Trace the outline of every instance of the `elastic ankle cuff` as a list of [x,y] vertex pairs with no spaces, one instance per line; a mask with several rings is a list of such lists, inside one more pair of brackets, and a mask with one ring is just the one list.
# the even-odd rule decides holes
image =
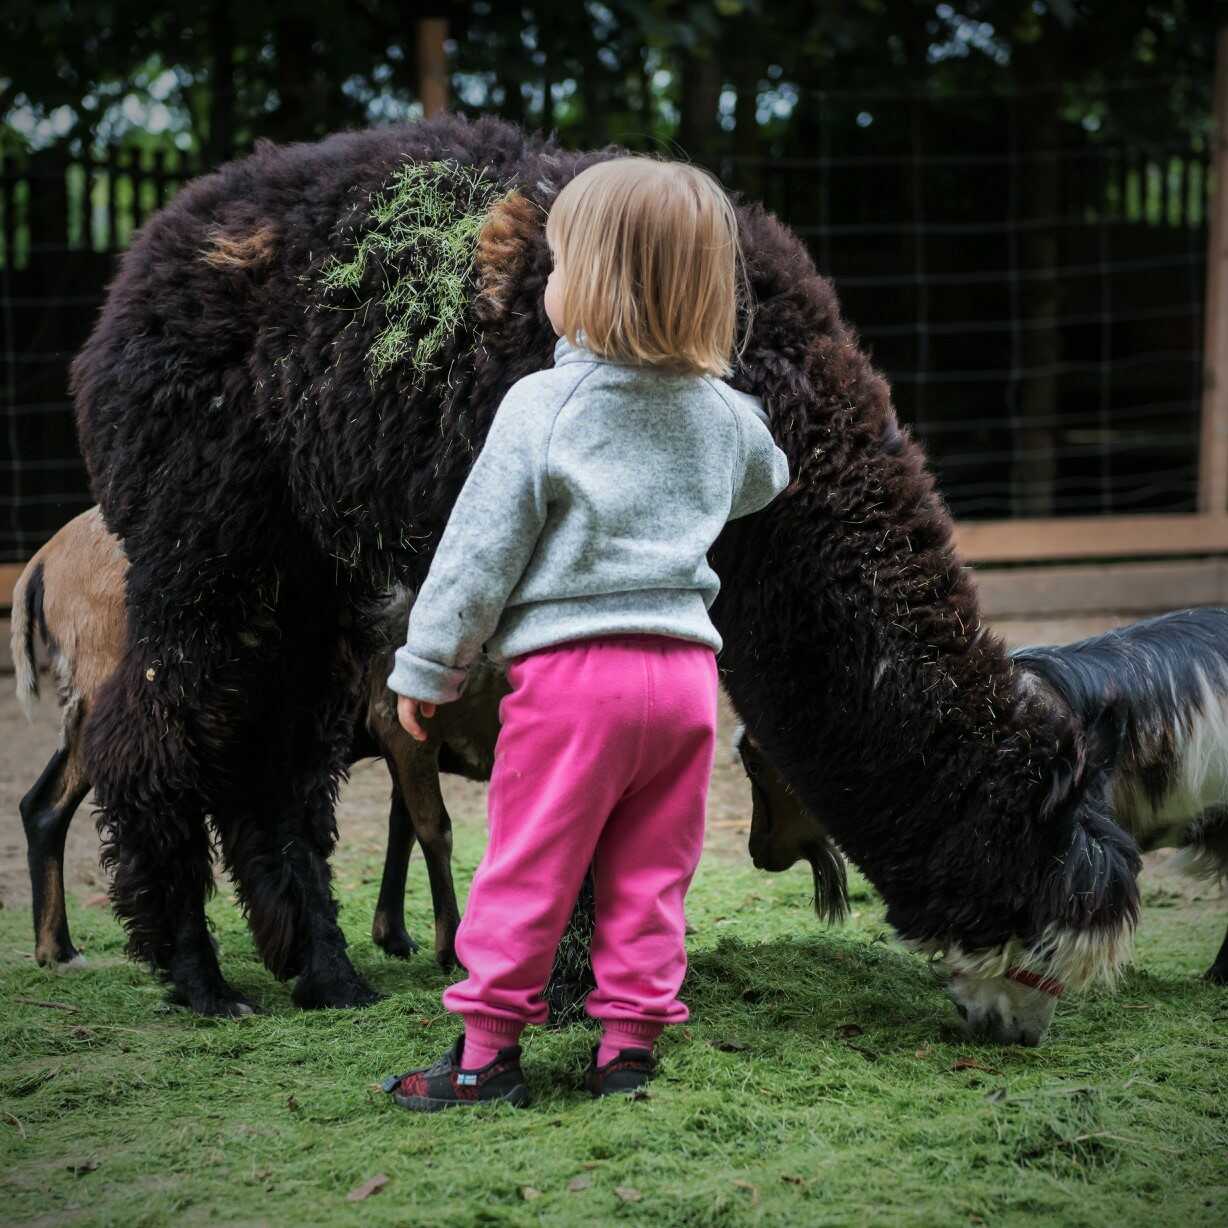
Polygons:
[[525,1025],[523,1021],[485,1014],[467,1014],[462,1017],[466,1037],[478,1044],[494,1049],[502,1049],[516,1044]]

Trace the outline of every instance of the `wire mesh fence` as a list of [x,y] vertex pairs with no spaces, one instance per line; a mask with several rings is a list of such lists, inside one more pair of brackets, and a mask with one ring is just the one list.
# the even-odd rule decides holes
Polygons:
[[[952,511],[966,519],[1194,511],[1197,497],[1203,303],[1211,179],[1207,151],[1197,145],[1110,142],[1023,94],[977,93],[939,97],[908,91],[804,95],[799,101],[813,158],[727,159],[718,168],[726,184],[764,202],[806,239],[820,268],[835,279],[846,313],[892,383],[900,415],[925,443]],[[0,161],[0,381],[5,445],[0,482],[0,562],[21,561],[90,499],[75,440],[66,369],[94,319],[116,259],[136,228],[201,166],[173,153],[143,156],[117,150],[84,162],[52,154]]]
[[52,151],[26,159],[0,158],[0,400],[4,445],[0,461],[0,563],[26,560],[60,525],[92,502],[78,449],[68,386],[68,364],[87,336],[114,270],[115,255],[128,245],[134,231],[188,179],[201,171],[199,161],[161,152],[141,156],[134,151],[115,149],[100,157],[70,160]]
[[[812,97],[820,143],[844,145],[811,159],[752,163],[726,162],[725,179],[762,199],[806,237],[822,270],[834,278],[846,313],[892,382],[897,408],[925,444],[953,512],[964,519],[1191,512],[1197,500],[1205,268],[1211,177],[1204,147],[1106,142],[1081,126],[1052,122],[1057,109],[1023,95],[985,94],[939,98],[907,94]],[[847,152],[849,135],[868,122],[886,135],[871,152]]]

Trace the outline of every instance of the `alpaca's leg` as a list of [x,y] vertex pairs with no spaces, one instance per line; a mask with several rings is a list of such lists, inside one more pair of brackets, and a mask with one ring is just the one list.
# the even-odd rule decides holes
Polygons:
[[223,978],[205,918],[205,902],[213,887],[211,848],[206,820],[242,782],[236,761],[252,740],[252,706],[260,694],[260,649],[251,647],[252,618],[245,618],[242,595],[253,587],[250,573],[223,586],[224,577],[195,568],[193,577],[208,600],[193,600],[173,589],[177,578],[133,563],[128,576],[128,642],[119,666],[99,692],[83,731],[85,771],[96,789],[104,863],[113,870],[111,893],[115,911],[127,930],[129,955],[148,962],[172,983],[172,999],[204,1014],[239,1015],[253,1009]]
[[415,743],[399,750],[390,765],[419,843],[422,849],[430,883],[435,923],[435,956],[442,969],[451,969],[456,963],[455,938],[460,919],[451,869],[452,845],[452,823],[442,795],[437,758],[434,750],[420,750]]
[[37,781],[19,804],[27,841],[28,862],[31,881],[37,962],[45,966],[80,963],[85,961],[72,944],[67,921],[63,875],[63,854],[68,828],[90,786],[74,771],[70,752],[62,748],[54,753]]
[[372,926],[372,940],[389,955],[404,959],[416,953],[418,945],[407,932],[404,917],[404,904],[408,864],[415,836],[412,824],[394,774],[388,825],[388,839],[382,880]]
[[1228,985],[1228,932],[1212,966],[1205,975],[1206,980],[1219,985]]
[[[224,980],[205,916],[205,901],[212,890],[211,851],[205,819],[198,795],[188,792],[155,791],[152,773],[139,789],[112,793],[109,780],[97,782],[104,861],[112,870],[111,896],[116,914],[128,932],[128,952],[135,958],[148,961],[171,985],[170,1000],[204,1015],[244,1015],[255,1009]],[[94,718],[105,722],[110,715],[105,691]],[[141,765],[135,763],[119,780],[140,781]]]
[[321,846],[306,810],[287,802],[270,781],[252,793],[252,802],[262,798],[265,803],[215,815],[226,865],[234,880],[257,947],[268,969],[281,980],[298,978],[293,997],[300,1006],[361,1006],[379,999],[349,963],[344,937],[337,922],[337,906],[331,895],[328,859],[332,841]]
[[[228,867],[236,879],[256,943],[269,969],[281,978],[298,977],[293,996],[301,1006],[360,1006],[379,999],[350,963],[332,895],[328,859],[336,842],[335,798],[352,747],[354,710],[359,678],[353,656],[316,598],[312,620],[286,621],[275,690],[275,710],[265,718],[260,741],[252,747],[242,805],[215,815]],[[309,595],[282,591],[286,607],[306,605]]]

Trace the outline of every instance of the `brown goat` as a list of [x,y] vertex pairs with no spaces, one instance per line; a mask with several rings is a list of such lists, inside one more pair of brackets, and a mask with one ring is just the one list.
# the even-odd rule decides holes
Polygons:
[[[12,649],[19,700],[28,713],[39,691],[35,654],[36,639],[45,646],[55,678],[61,714],[60,745],[20,805],[28,846],[37,960],[42,965],[75,965],[85,962],[70,940],[63,885],[63,851],[70,822],[91,787],[82,756],[81,734],[96,693],[115,668],[125,647],[124,597],[127,562],[120,544],[107,530],[97,508],[82,513],[62,529],[28,562],[13,596]],[[441,769],[475,779],[489,778],[499,726],[498,705],[508,689],[502,671],[485,662],[473,670],[463,698],[442,708],[428,724],[428,741],[418,744],[401,727],[385,684],[392,650],[403,634],[411,599],[407,595],[389,605],[385,621],[387,647],[368,668],[350,762],[369,757],[384,758],[392,779],[388,842],[383,877],[372,928],[373,941],[391,955],[405,959],[418,948],[404,927],[404,899],[408,861],[415,837],[424,851],[435,911],[435,956],[445,969],[455,962],[454,940],[459,917],[451,871],[451,823],[439,785]]]

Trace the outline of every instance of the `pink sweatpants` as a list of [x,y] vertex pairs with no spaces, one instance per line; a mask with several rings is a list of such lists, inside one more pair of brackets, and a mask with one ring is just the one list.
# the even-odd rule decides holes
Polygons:
[[469,977],[444,992],[445,1007],[488,1029],[503,1023],[512,1035],[525,1023],[541,1023],[548,1013],[541,994],[589,864],[594,870],[596,916],[591,958],[597,987],[588,997],[587,1012],[600,1020],[660,1026],[687,1020],[687,1010],[677,997],[686,970],[684,899],[702,851],[707,790],[714,752],[718,681],[715,656],[706,646],[664,636],[622,635],[571,642],[515,658],[507,670],[513,690],[504,700],[488,803],[489,845],[474,877],[455,945]]

